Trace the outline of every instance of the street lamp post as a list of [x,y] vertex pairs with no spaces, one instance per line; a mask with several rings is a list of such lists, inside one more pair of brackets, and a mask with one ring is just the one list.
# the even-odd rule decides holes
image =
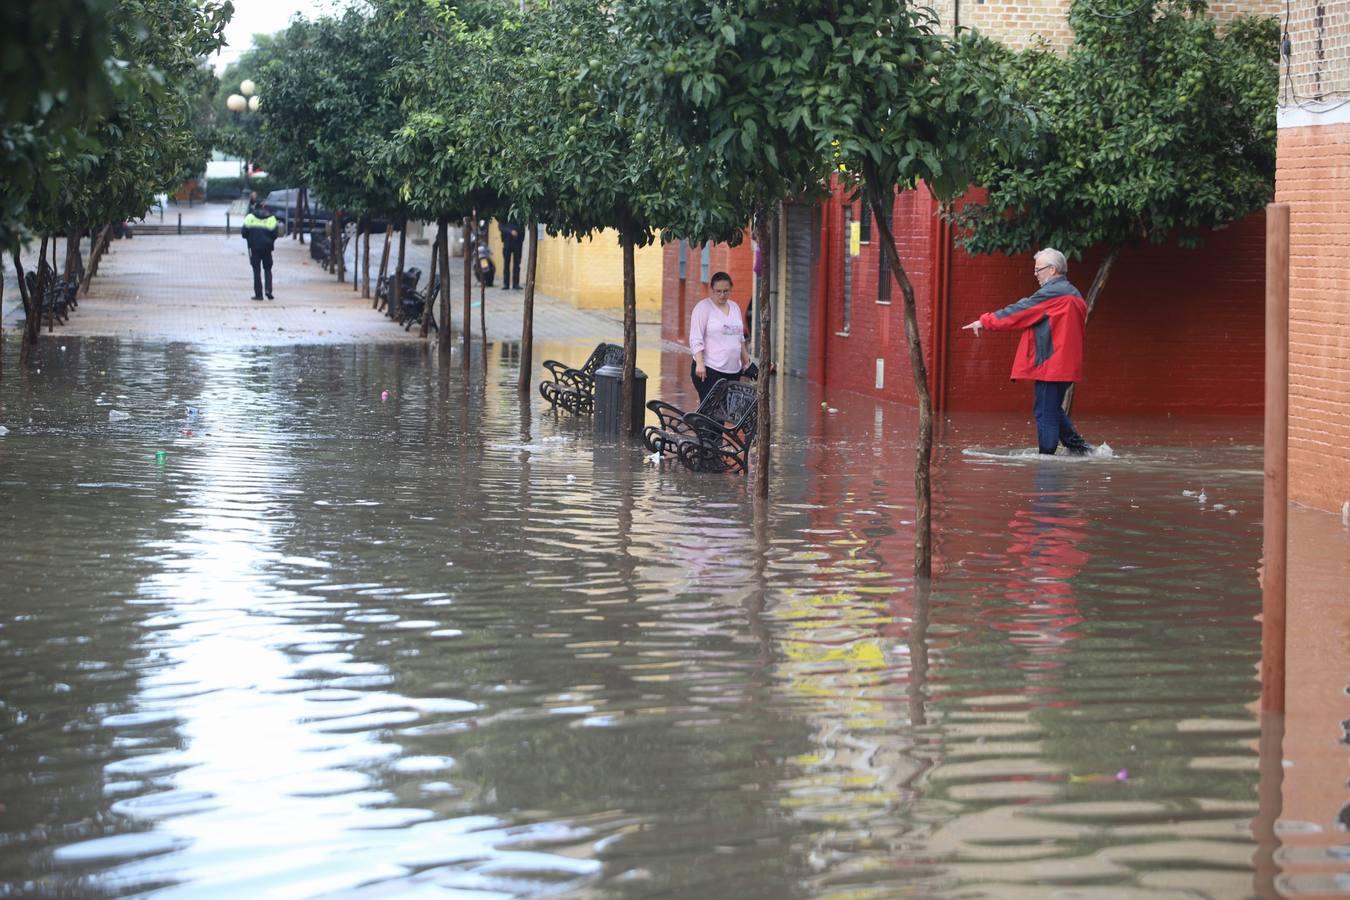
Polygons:
[[[250,79],[246,79],[240,82],[238,93],[231,94],[226,101],[226,106],[229,111],[234,114],[234,119],[237,125],[245,113],[256,113],[260,105],[260,98],[256,91],[256,84]],[[249,192],[249,161],[246,157],[241,163],[241,170],[245,193]]]

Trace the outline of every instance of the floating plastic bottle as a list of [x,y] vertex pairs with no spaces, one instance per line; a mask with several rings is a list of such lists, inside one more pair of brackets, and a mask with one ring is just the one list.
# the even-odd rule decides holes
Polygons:
[[167,460],[167,451],[163,450],[158,450],[155,454],[155,459],[157,463],[162,464]]

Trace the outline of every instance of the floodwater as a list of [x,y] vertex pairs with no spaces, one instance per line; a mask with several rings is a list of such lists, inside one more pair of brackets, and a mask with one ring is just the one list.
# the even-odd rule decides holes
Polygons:
[[1089,438],[1112,443],[1115,459],[1035,461],[1015,457],[1033,432],[1019,417],[964,417],[943,429],[935,471],[938,575],[930,592],[912,584],[912,410],[836,393],[827,412],[816,390],[784,379],[772,508],[757,520],[743,478],[691,474],[594,440],[587,426],[519,405],[508,346],[495,344],[470,380],[417,347],[227,349],[70,339],[23,365],[8,352],[0,398],[0,766],[0,896],[311,897],[1241,897],[1257,892],[1258,722],[1260,475],[1259,422],[1080,422]]

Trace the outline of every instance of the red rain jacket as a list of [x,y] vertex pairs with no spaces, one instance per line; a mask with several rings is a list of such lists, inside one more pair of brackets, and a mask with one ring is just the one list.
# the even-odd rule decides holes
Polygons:
[[1023,330],[1012,367],[1010,378],[1043,381],[1079,381],[1082,374],[1086,305],[1080,293],[1061,275],[1045,283],[1033,294],[995,312],[983,314],[979,320],[983,328],[993,331]]

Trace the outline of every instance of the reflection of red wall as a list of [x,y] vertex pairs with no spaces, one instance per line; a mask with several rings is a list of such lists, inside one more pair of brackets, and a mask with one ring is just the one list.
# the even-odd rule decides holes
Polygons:
[[[1085,383],[1076,408],[1085,413],[1259,413],[1263,407],[1264,227],[1259,213],[1226,230],[1207,235],[1201,249],[1185,250],[1169,246],[1125,249],[1118,260],[1089,326]],[[916,294],[919,325],[932,387],[949,410],[1027,411],[1031,403],[1030,387],[1007,379],[1017,336],[991,333],[977,339],[960,329],[968,320],[1033,292],[1031,254],[972,256],[952,246],[936,218],[934,198],[923,189],[900,193],[894,207],[897,244]],[[915,402],[899,289],[893,285],[890,305],[878,302],[879,230],[851,261],[852,303],[847,335],[844,326],[845,192],[838,190],[823,205],[820,280],[815,289],[810,377],[813,381],[909,403]],[[699,277],[699,247],[690,247],[683,295],[677,276],[678,248],[666,247],[662,337],[683,341],[692,304],[707,293]],[[749,296],[751,250],[714,245],[711,269],[726,268],[736,280],[738,301]],[[1101,253],[1093,252],[1071,264],[1070,279],[1086,293]],[[883,388],[875,389],[877,359],[884,360]],[[859,221],[859,205],[853,204],[853,221]]]

